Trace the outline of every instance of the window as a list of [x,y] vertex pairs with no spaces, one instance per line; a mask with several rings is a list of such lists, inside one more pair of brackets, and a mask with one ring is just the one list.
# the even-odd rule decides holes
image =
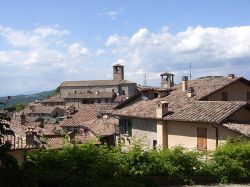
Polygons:
[[250,100],[250,92],[247,92],[247,100]]
[[153,140],[153,149],[156,149],[157,147],[157,140]]
[[132,129],[131,120],[130,119],[126,119],[124,123],[125,123],[125,127],[124,125],[125,129],[125,134],[130,135],[128,136],[132,136]]
[[226,92],[222,92],[222,101],[228,101],[228,93]]
[[159,93],[154,93],[154,98],[158,98]]
[[198,127],[197,130],[197,149],[203,149],[201,150],[207,149],[207,128],[202,128]]
[[132,136],[132,127],[131,120],[129,119],[124,119],[120,120],[120,132],[123,134],[125,134],[129,136]]

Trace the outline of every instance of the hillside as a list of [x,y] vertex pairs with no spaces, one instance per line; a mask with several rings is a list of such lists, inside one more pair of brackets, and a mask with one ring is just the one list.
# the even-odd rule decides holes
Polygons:
[[[55,92],[55,90],[50,90],[52,91],[46,91],[42,92],[29,95],[22,95],[12,96],[8,101],[5,108],[12,106],[19,103],[26,103],[24,104],[28,103],[33,102],[37,100],[43,100],[47,97],[53,95]],[[6,103],[7,99],[7,97],[0,97],[0,102]],[[3,109],[3,105],[1,103],[0,105],[0,109]]]

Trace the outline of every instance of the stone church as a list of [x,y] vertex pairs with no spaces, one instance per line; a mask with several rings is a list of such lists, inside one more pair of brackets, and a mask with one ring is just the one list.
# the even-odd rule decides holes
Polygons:
[[124,80],[124,66],[116,63],[113,67],[113,80],[96,80],[74,81],[66,81],[60,84],[60,89],[61,97],[63,98],[66,105],[84,104],[105,103],[118,103],[136,94],[137,92],[137,84],[128,80]]

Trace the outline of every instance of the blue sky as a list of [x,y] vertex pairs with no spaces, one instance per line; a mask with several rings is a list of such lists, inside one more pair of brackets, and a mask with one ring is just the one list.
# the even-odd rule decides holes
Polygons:
[[250,1],[246,0],[208,1],[170,1],[166,0],[150,1],[140,0],[130,1],[106,0],[100,1],[94,0],[90,1],[70,0],[39,0],[0,0],[0,85],[1,89],[0,96],[30,93],[52,89],[58,86],[64,80],[112,79],[112,64],[119,63],[125,65],[125,78],[139,83],[143,83],[145,72],[147,76],[147,83],[151,85],[159,85],[159,74],[167,69],[175,74],[175,79],[178,84],[182,75],[188,74],[188,62],[192,62],[192,72],[193,78],[209,75],[226,75],[233,72],[238,76],[243,76],[250,79]]

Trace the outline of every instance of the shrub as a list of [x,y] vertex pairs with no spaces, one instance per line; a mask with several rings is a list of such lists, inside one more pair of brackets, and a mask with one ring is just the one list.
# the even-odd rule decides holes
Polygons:
[[241,140],[239,141],[230,141],[224,145],[217,148],[215,152],[212,154],[212,158],[210,164],[209,162],[207,168],[209,168],[210,172],[210,174],[216,176],[219,182],[223,183],[234,182],[234,181],[247,179],[250,175],[250,142],[248,141]]

